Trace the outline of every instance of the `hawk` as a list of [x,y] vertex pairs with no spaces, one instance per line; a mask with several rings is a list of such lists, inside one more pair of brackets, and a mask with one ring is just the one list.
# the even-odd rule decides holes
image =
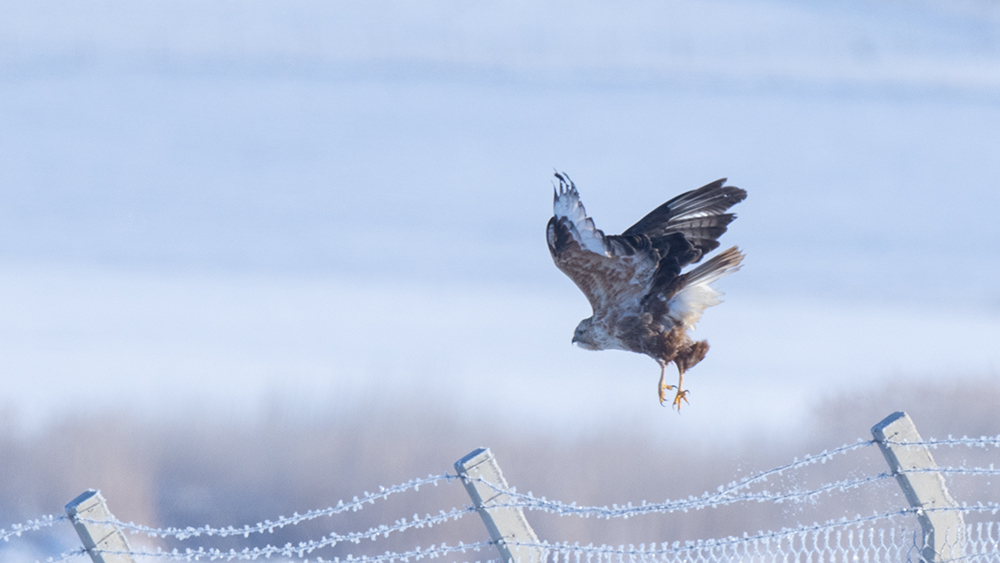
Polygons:
[[[657,394],[662,405],[666,400],[665,391],[677,389],[672,403],[678,410],[689,392],[682,387],[684,373],[703,359],[709,347],[707,341],[694,341],[688,334],[707,307],[720,303],[720,293],[710,286],[713,282],[739,269],[744,256],[735,245],[683,274],[683,267],[699,262],[703,256],[719,246],[718,239],[737,216],[726,211],[746,198],[746,191],[726,184],[725,178],[675,197],[655,209],[619,235],[606,236],[587,215],[574,184],[566,174],[557,172],[558,187],[554,186],[554,215],[547,224],[547,243],[556,266],[570,278],[586,296],[593,310],[593,315],[581,321],[575,331],[572,342],[587,350],[615,349],[645,354],[658,362],[661,368]],[[679,371],[677,386],[665,384],[665,368],[671,361]]]

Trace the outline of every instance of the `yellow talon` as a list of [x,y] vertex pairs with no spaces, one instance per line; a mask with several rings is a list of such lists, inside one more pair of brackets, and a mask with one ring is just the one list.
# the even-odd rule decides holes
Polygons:
[[677,393],[674,399],[673,404],[677,409],[679,411],[681,407],[681,403],[682,399],[685,403],[689,403],[687,398],[688,390],[682,390],[678,389]]
[[672,406],[680,410],[682,401],[689,404],[687,397],[688,391],[682,389],[683,375],[683,370],[679,374],[679,380],[677,385],[668,385],[664,383],[665,373],[665,365],[661,365],[661,374],[658,386],[658,393],[660,404],[663,405],[666,401],[665,391],[670,390],[676,390],[676,394],[672,402]]
[[665,386],[661,384],[659,387],[659,401],[662,406],[666,401],[665,391],[673,389],[672,385]]

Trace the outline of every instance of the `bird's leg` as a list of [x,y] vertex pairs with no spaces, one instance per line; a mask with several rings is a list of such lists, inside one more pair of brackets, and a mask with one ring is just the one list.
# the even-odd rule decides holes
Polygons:
[[[682,385],[683,383],[684,369],[678,365],[679,378],[677,386],[676,385],[677,391],[674,399],[673,404],[679,411],[681,407],[681,401],[688,402],[687,396],[688,392],[687,390],[683,390]],[[669,389],[673,389],[673,386],[668,386]]]
[[673,386],[665,385],[665,373],[666,363],[660,363],[661,367],[661,372],[659,381],[658,386],[658,393],[660,404],[663,405],[666,399],[665,395],[665,391],[673,388]]
[[665,384],[665,373],[666,363],[661,363],[661,373],[658,388],[658,393],[661,405],[666,402],[665,391],[677,389],[676,394],[672,404],[679,412],[681,405],[681,401],[688,402],[687,396],[688,391],[682,389],[684,369],[678,366],[679,378],[677,386]]

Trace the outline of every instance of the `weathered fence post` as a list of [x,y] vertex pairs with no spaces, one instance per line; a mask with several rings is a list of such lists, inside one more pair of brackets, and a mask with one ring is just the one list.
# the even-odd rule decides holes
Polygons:
[[923,441],[910,417],[903,412],[897,412],[887,417],[872,428],[872,433],[899,484],[911,506],[918,509],[917,515],[923,531],[924,545],[921,555],[926,562],[933,563],[962,558],[964,554],[965,525],[962,513],[957,510],[927,510],[944,508],[948,509],[959,508],[948,492],[943,476],[939,472],[929,449],[926,445],[906,445]]
[[114,518],[107,508],[105,500],[98,491],[90,489],[77,497],[65,506],[65,512],[70,518],[88,554],[94,563],[135,563],[133,558],[128,554],[131,550],[127,540],[122,531],[112,524],[96,523],[90,521],[110,521]]
[[508,495],[499,491],[507,490],[508,486],[491,452],[486,448],[480,448],[473,451],[455,463],[454,466],[474,504],[502,558],[505,563],[544,563],[546,555],[543,549],[519,544],[538,544],[538,539],[519,507],[503,506],[512,503],[513,499]]

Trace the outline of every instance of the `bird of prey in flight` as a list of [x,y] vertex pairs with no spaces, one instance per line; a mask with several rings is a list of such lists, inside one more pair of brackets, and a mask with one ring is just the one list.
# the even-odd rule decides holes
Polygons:
[[[587,215],[575,185],[566,174],[557,172],[553,216],[547,224],[547,243],[556,266],[572,280],[586,296],[593,310],[593,315],[581,321],[575,331],[572,342],[588,350],[616,349],[645,354],[658,362],[661,368],[657,394],[662,405],[666,400],[665,391],[676,390],[672,404],[679,409],[682,401],[688,401],[683,379],[685,372],[703,359],[709,347],[707,341],[694,341],[689,334],[706,308],[718,304],[720,293],[710,286],[713,282],[739,269],[744,255],[734,246],[682,274],[683,267],[696,263],[719,246],[718,240],[736,216],[727,210],[747,197],[746,191],[726,184],[725,178],[675,197],[655,209],[619,235],[605,235]],[[676,365],[679,375],[677,386],[665,384],[665,368],[670,361]]]

